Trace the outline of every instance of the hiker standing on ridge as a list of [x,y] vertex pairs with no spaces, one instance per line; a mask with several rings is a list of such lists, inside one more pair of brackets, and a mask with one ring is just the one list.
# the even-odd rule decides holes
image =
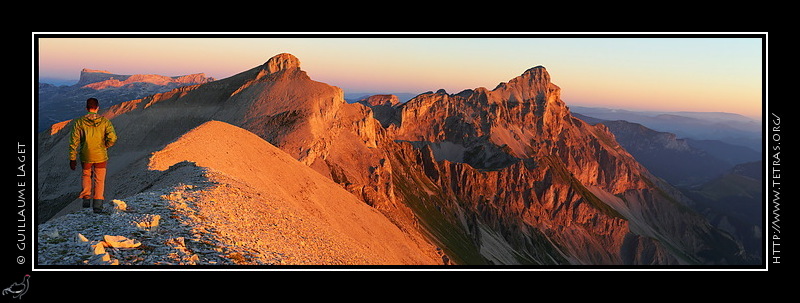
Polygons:
[[79,152],[82,168],[82,190],[79,196],[83,201],[83,207],[87,208],[91,205],[95,213],[101,213],[103,209],[106,166],[108,158],[107,149],[115,144],[117,137],[113,126],[110,120],[98,114],[99,106],[98,100],[90,97],[86,102],[87,114],[75,120],[70,135],[69,153],[70,167],[73,171],[77,166],[77,156]]

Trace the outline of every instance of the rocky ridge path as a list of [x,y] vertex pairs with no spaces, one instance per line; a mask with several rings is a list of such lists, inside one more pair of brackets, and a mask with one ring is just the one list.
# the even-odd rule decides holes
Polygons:
[[185,133],[172,142],[145,156],[125,170],[112,174],[121,197],[107,196],[109,214],[94,214],[88,209],[78,208],[39,226],[38,241],[39,264],[196,265],[437,265],[443,263],[443,255],[428,242],[419,242],[412,239],[388,219],[334,182],[252,133],[221,121],[209,121]]
[[[193,192],[205,190],[213,185],[202,176],[202,169],[196,167],[191,170],[196,174],[185,183],[176,186],[152,190],[122,199],[107,201],[104,214],[94,214],[90,208],[82,209],[51,220],[38,226],[37,248],[39,265],[141,265],[236,264],[224,252],[221,242],[214,240],[210,233],[203,233],[201,229],[193,229],[191,220],[180,207],[190,205],[184,199]],[[110,247],[105,236],[120,236],[130,240],[135,247]]]
[[[302,217],[278,207],[270,197],[265,197],[229,176],[185,162],[183,171],[190,171],[192,175],[176,186],[151,190],[122,199],[107,201],[104,214],[94,214],[89,207],[51,220],[38,226],[38,265],[349,265],[370,263],[369,258],[357,255],[344,256],[335,252],[346,250],[334,234],[305,221]],[[122,243],[112,243],[115,239]]]

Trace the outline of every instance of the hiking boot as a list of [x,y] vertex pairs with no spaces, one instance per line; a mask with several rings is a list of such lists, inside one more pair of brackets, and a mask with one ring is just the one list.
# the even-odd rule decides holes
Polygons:
[[82,207],[85,208],[89,208],[91,206],[92,200],[93,199],[86,199],[84,198],[82,203]]
[[103,204],[104,200],[96,199],[95,198],[92,205],[94,213],[103,213]]

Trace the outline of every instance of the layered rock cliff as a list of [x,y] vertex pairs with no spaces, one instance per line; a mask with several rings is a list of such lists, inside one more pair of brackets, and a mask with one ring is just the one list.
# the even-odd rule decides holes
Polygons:
[[[483,241],[478,227],[490,230],[507,242],[507,255],[523,256],[509,262],[551,263],[535,257],[537,251],[557,252],[566,263],[553,256],[552,262],[578,264],[726,264],[742,262],[741,250],[728,235],[713,228],[705,220],[687,209],[692,202],[666,183],[651,174],[617,143],[613,134],[603,125],[592,126],[572,116],[560,96],[560,88],[552,83],[548,72],[540,66],[531,69],[492,90],[481,88],[450,94],[442,91],[421,95],[400,106],[400,124],[388,128],[390,138],[411,143],[419,153],[405,161],[414,160],[424,174],[417,175],[417,187],[430,182],[445,199],[430,199],[428,203],[443,202],[438,208],[450,213],[455,225],[457,216],[475,244],[482,249],[492,243]],[[505,260],[486,258],[495,263]]]
[[79,80],[76,86],[98,90],[113,87],[119,87],[136,83],[144,83],[158,85],[158,86],[173,85],[200,84],[210,82],[216,79],[207,77],[202,73],[171,77],[153,74],[145,74],[125,75],[115,74],[102,70],[94,70],[85,68],[81,71]]

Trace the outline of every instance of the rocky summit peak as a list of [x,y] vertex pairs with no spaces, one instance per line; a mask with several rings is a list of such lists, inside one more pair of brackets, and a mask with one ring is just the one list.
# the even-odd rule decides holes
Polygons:
[[523,76],[527,76],[532,78],[538,80],[546,82],[550,82],[550,76],[548,72],[544,66],[539,65],[531,68],[527,70],[523,73]]
[[287,53],[282,53],[272,57],[265,63],[265,67],[268,73],[272,73],[284,70],[299,68],[300,66],[300,62],[298,58],[291,54]]

